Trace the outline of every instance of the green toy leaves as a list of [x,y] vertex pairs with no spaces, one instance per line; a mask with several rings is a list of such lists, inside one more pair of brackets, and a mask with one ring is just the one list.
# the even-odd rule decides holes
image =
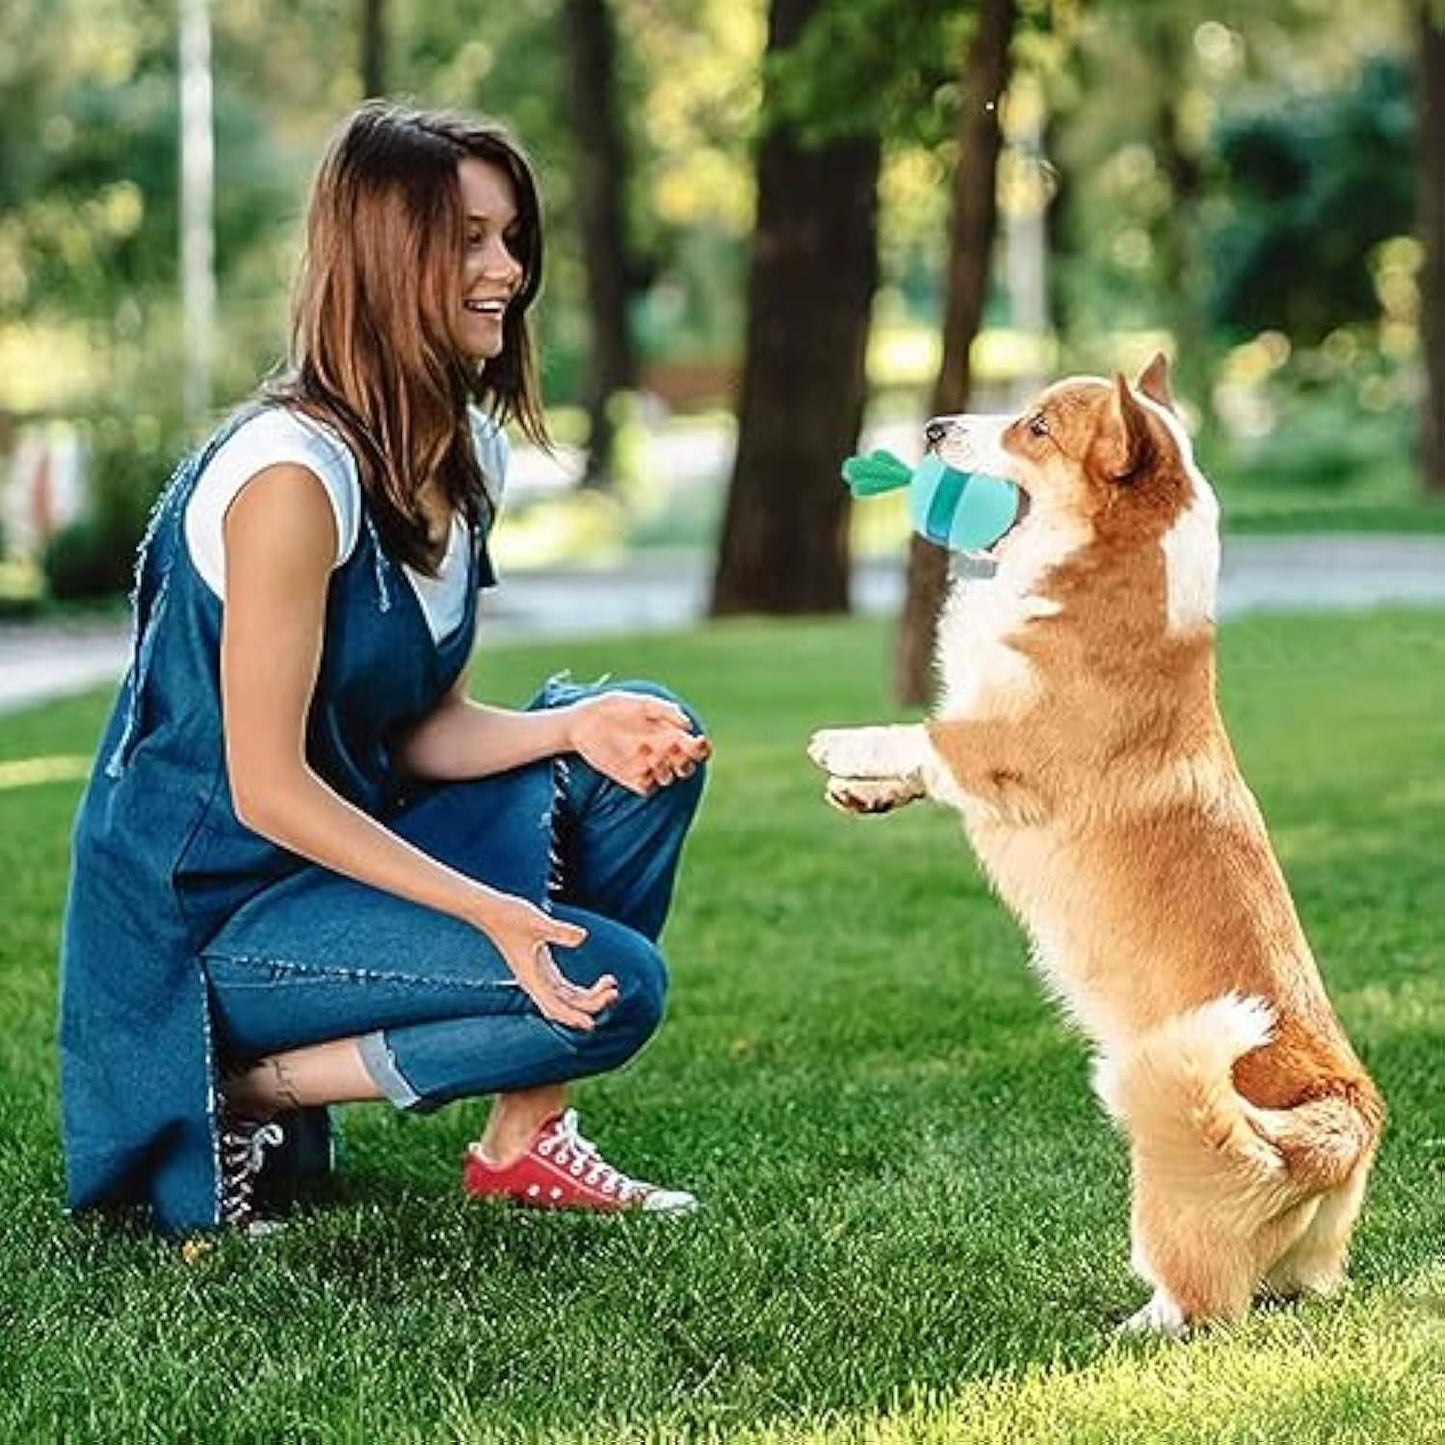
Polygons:
[[868,454],[851,456],[844,461],[841,469],[843,478],[854,495],[862,497],[870,496],[906,487],[912,478],[913,470],[889,452],[879,449]]

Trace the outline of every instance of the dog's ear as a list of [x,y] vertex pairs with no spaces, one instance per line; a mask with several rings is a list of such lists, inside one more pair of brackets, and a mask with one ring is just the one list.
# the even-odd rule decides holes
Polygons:
[[1175,408],[1170,386],[1170,371],[1167,357],[1161,351],[1156,352],[1139,377],[1136,386],[1138,391],[1173,413]]
[[1146,411],[1134,395],[1122,374],[1115,372],[1112,392],[1098,433],[1097,454],[1103,473],[1116,483],[1127,484],[1136,479],[1154,459],[1155,445]]

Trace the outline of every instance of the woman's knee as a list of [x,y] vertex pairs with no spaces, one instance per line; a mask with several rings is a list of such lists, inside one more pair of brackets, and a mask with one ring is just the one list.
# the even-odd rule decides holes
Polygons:
[[615,1008],[623,1017],[627,1030],[644,1039],[651,1036],[660,1024],[664,1013],[668,988],[668,974],[662,955],[656,946],[642,935],[632,933],[626,965],[617,969],[619,996]]
[[[677,777],[665,787],[653,794],[653,799],[667,799],[679,811],[691,816],[699,804],[705,784],[708,765],[704,762],[695,764],[689,775]],[[689,703],[666,686],[647,680],[629,680],[615,684],[615,690],[641,693],[658,698],[679,707],[688,719],[694,733],[701,735],[706,731],[703,721]]]
[[[686,776],[677,776],[671,782],[647,795],[648,816],[658,819],[673,819],[685,830],[698,809],[705,786],[708,764],[696,763]],[[680,696],[661,684],[645,679],[632,679],[585,686],[568,683],[552,688],[553,703],[622,692],[650,696],[673,704],[682,710],[694,732],[700,735],[706,730],[701,718]],[[579,764],[574,760],[568,770],[570,806],[575,813],[583,813],[599,793],[624,792],[621,786],[584,763]]]
[[616,977],[619,997],[608,1009],[594,1032],[607,1047],[625,1050],[624,1057],[634,1052],[655,1033],[664,1015],[668,986],[667,968],[660,952],[645,936],[617,925],[604,971]]
[[646,695],[673,704],[685,714],[694,732],[701,734],[707,730],[700,716],[690,703],[667,686],[649,679],[630,679],[614,682],[610,681],[598,689],[602,692],[622,692]]

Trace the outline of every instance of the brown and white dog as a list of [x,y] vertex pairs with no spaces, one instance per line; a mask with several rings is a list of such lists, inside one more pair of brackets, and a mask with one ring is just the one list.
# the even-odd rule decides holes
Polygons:
[[928,426],[930,441],[946,463],[1011,479],[1027,498],[1020,519],[996,547],[996,575],[958,584],[939,623],[940,705],[927,723],[819,731],[809,745],[835,807],[879,813],[924,796],[957,809],[989,880],[1032,937],[1034,965],[1096,1047],[1095,1089],[1132,1144],[1132,1264],[1155,1294],[1127,1325],[1176,1334],[1195,1322],[1239,1319],[1261,1289],[1280,1296],[1337,1289],[1383,1121],[1383,1105],[1329,1003],[1254,797],[1242,779],[1216,703],[1213,616],[1219,555],[1217,502],[1171,404],[1165,360],[1156,356],[1137,384],[1078,377],[1052,385],[1019,417],[943,417]]

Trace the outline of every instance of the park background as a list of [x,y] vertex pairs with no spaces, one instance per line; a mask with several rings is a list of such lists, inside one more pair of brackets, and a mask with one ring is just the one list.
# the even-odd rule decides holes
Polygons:
[[[516,592],[549,578],[571,639],[483,646],[477,691],[518,701],[547,669],[662,675],[704,711],[720,751],[668,942],[676,983],[669,1026],[637,1066],[586,1091],[587,1117],[612,1151],[704,1194],[702,1227],[660,1233],[464,1208],[449,1171],[475,1121],[456,1110],[424,1122],[353,1110],[336,1193],[262,1253],[229,1240],[189,1251],[61,1219],[53,1053],[54,967],[70,818],[108,698],[99,690],[0,717],[0,1100],[0,1434],[7,1438],[296,1438],[1421,1440],[1440,1437],[1445,1368],[1445,1109],[1441,1096],[1442,634],[1431,609],[1249,616],[1221,632],[1224,707],[1343,1016],[1389,1096],[1393,1120],[1347,1301],[1278,1312],[1178,1350],[1114,1343],[1108,1326],[1139,1302],[1126,1268],[1125,1154],[1087,1097],[1085,1052],[1038,996],[1017,931],[988,896],[948,818],[918,809],[868,827],[828,816],[800,748],[814,725],[895,717],[921,702],[943,565],[889,500],[850,508],[837,465],[864,441],[914,456],[930,412],[1007,407],[1061,371],[1135,370],[1160,347],[1225,513],[1226,553],[1292,572],[1287,601],[1311,608],[1353,567],[1387,600],[1399,575],[1442,568],[1445,456],[1445,18],[1428,2],[1345,0],[473,0],[5,0],[0,23],[0,660],[64,650],[98,632],[124,646],[123,593],[148,506],[178,453],[284,357],[287,296],[309,173],[336,118],[367,93],[487,111],[510,122],[539,163],[551,254],[537,318],[554,455],[519,446],[496,552]],[[645,634],[600,636],[609,599],[652,570],[689,579]]]

